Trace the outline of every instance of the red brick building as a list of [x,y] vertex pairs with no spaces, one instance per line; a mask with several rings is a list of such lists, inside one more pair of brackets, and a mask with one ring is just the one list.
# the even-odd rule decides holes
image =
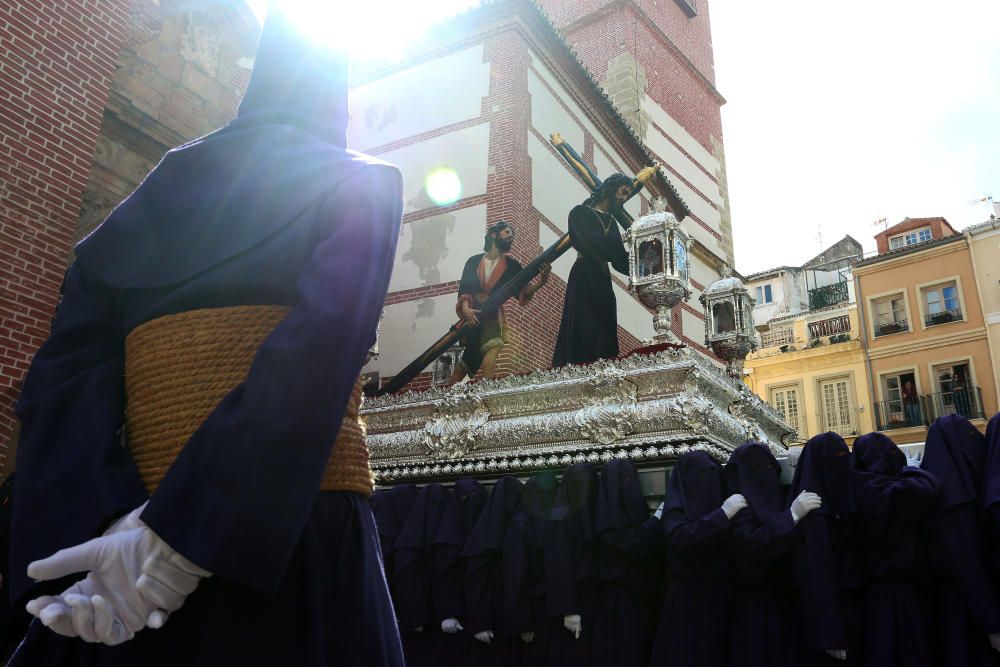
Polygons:
[[908,217],[899,223],[875,235],[879,255],[928,241],[939,239],[957,234],[945,218],[941,217],[915,218]]

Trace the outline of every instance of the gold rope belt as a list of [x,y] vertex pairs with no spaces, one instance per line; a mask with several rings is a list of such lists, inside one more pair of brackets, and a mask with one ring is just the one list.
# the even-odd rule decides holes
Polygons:
[[[126,429],[129,449],[148,491],[152,493],[190,437],[227,394],[245,380],[259,346],[289,310],[281,306],[238,306],[197,310],[157,318],[134,329],[126,339],[125,383],[127,400]],[[359,377],[355,385],[319,488],[325,491],[349,491],[371,496],[373,484],[365,438],[365,426],[359,415],[362,385]],[[290,456],[294,456],[295,443],[287,443]]]

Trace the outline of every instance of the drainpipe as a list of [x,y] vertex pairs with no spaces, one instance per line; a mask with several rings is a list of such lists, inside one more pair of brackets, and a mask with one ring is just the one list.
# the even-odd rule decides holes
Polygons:
[[870,394],[870,405],[872,420],[872,428],[878,430],[878,425],[876,421],[876,411],[874,407],[877,397],[872,369],[867,336],[866,316],[863,297],[860,285],[860,281],[858,275],[853,275],[855,287],[856,306],[858,311],[858,318],[860,334],[865,361],[867,378]]

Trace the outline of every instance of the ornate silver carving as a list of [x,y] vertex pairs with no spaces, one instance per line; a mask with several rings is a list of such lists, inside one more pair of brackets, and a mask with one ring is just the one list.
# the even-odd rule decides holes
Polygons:
[[634,355],[618,361],[603,361],[584,367],[572,366],[399,395],[389,395],[367,400],[363,407],[373,468],[380,480],[421,479],[477,474],[493,475],[589,461],[597,464],[619,455],[645,462],[665,462],[692,448],[704,448],[723,461],[730,451],[747,440],[751,424],[760,430],[754,438],[781,451],[784,435],[790,430],[773,410],[698,353],[688,348],[672,348],[649,355]]
[[438,409],[438,416],[426,423],[424,441],[430,455],[436,459],[446,458],[451,459],[462,457],[475,447],[476,431],[488,421],[490,413],[484,409],[482,399],[467,389],[456,389],[443,400]]
[[574,415],[574,421],[579,428],[580,436],[606,445],[619,441],[632,432],[637,402],[637,388],[635,384],[626,379],[625,371],[612,365],[607,365],[598,369],[590,380],[590,390],[585,393],[582,400],[586,405]]

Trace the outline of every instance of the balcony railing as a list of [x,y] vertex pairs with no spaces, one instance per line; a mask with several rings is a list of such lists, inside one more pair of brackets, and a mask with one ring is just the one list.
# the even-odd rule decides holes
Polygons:
[[761,338],[761,348],[775,347],[790,344],[794,342],[794,333],[792,329],[778,329],[780,330],[767,331],[760,334]]
[[949,414],[957,414],[970,418],[985,418],[985,413],[982,401],[981,388],[973,386],[947,392],[931,394],[927,396],[931,420]]
[[963,318],[961,308],[957,308],[927,315],[925,317],[925,326],[929,327],[947,323],[954,321],[961,321]]
[[986,418],[982,400],[981,389],[977,387],[970,387],[956,391],[917,396],[912,402],[899,399],[873,403],[876,430],[880,431],[919,426],[926,426],[939,417],[949,414],[959,414],[968,418]]
[[851,331],[850,319],[848,315],[844,315],[836,317],[809,323],[808,327],[811,338],[818,338],[837,335],[847,333]]
[[903,319],[889,322],[875,324],[875,337],[910,331],[909,330],[909,325],[907,320]]
[[819,309],[838,304],[849,302],[849,295],[848,284],[845,280],[840,282],[812,289],[808,291],[809,305],[810,310]]
[[878,402],[874,404],[874,415],[877,431],[883,431],[900,428],[925,426],[929,423],[926,397],[918,396],[909,402],[900,399]]

